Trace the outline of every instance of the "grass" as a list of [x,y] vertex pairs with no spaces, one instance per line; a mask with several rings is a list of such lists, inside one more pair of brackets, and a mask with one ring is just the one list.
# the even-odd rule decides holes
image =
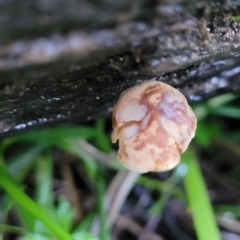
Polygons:
[[[26,214],[29,214],[33,221],[33,223],[35,219],[39,220],[48,228],[51,233],[52,234],[56,236],[60,239],[72,240],[73,239],[70,234],[66,231],[58,224],[56,224],[54,220],[44,211],[40,205],[35,202],[25,194],[23,192],[16,184],[11,181],[11,176],[9,176],[4,170],[0,170],[0,180],[2,188],[12,197],[16,203],[23,210],[21,211],[26,211]],[[29,222],[29,226],[32,223]]]
[[188,200],[188,206],[191,211],[197,235],[200,240],[206,239],[217,240],[221,240],[220,233],[216,221],[212,206],[210,201],[205,183],[199,166],[197,157],[193,150],[194,149],[189,148],[182,156],[182,160],[187,166],[187,173],[184,179],[184,183]]
[[[156,219],[164,218],[164,210],[171,200],[175,199],[184,204],[193,222],[193,230],[196,236],[192,235],[192,239],[204,240],[208,239],[215,240],[220,240],[221,237],[216,216],[224,217],[226,212],[232,212],[237,220],[240,216],[238,208],[233,204],[214,206],[211,201],[207,185],[201,169],[201,151],[208,151],[213,145],[214,140],[224,138],[227,134],[228,140],[237,145],[240,139],[240,132],[230,133],[224,124],[226,119],[240,119],[240,108],[233,103],[239,99],[231,94],[226,94],[192,106],[199,120],[195,141],[182,157],[182,163],[164,179],[148,174],[140,175],[130,175],[116,160],[116,155],[110,141],[110,135],[105,129],[105,121],[99,119],[94,126],[66,126],[29,132],[24,134],[4,139],[0,146],[0,185],[1,189],[0,208],[0,239],[5,239],[9,236],[18,236],[22,239],[81,239],[85,240],[96,239],[110,240],[114,224],[118,223],[118,215],[119,209],[127,208],[127,201],[134,201],[131,195],[137,187],[159,197],[152,197],[152,194],[144,195],[152,199],[151,205],[142,210],[148,218],[146,228],[152,234],[156,234],[152,222],[157,223]],[[89,203],[85,196],[79,198],[79,190],[85,195],[86,191],[94,203]],[[83,206],[84,201],[92,206],[86,210]],[[141,226],[131,220],[135,227],[141,229]],[[76,177],[82,184],[75,181]],[[127,210],[130,215],[131,208]],[[83,185],[87,190],[82,189]],[[135,205],[131,205],[133,210]]]

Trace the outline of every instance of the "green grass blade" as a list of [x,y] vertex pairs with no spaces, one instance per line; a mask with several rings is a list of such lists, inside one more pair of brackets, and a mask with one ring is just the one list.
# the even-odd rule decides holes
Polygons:
[[52,234],[57,236],[59,239],[66,240],[73,240],[72,236],[62,229],[62,227],[55,223],[44,211],[38,204],[33,201],[14,184],[11,180],[11,176],[10,176],[6,173],[4,169],[0,169],[0,185],[15,201],[18,204],[23,208],[30,213],[36,218],[42,221],[49,229],[52,233]]
[[[52,211],[53,211],[53,202],[52,189],[53,191],[52,182],[52,160],[50,154],[51,153],[49,153],[42,156],[39,156],[36,162],[36,168],[35,166],[36,175],[35,173],[36,183],[36,187],[35,200],[38,204],[47,209],[48,209],[48,213]],[[37,218],[34,222],[34,232],[36,232],[47,233],[45,225],[40,221]]]
[[52,160],[50,154],[51,153],[49,153],[39,157],[38,158],[36,162],[36,189],[36,198],[38,203],[44,206],[51,207],[53,206],[53,202],[52,189],[53,191],[52,182]]
[[238,96],[230,93],[225,93],[227,94],[221,94],[223,95],[216,96],[208,100],[207,103],[210,107],[215,108],[221,107],[226,105],[233,101],[234,100],[238,98]]
[[[28,232],[33,232],[34,228],[34,223],[36,219],[31,213],[25,210],[26,209],[19,205],[12,205],[15,206],[18,213],[18,216],[22,226],[24,226],[25,230],[26,228]],[[13,198],[12,200],[14,201]],[[22,189],[21,187],[20,189]],[[7,196],[9,196],[8,194]]]
[[[43,149],[42,145],[35,144],[30,146],[23,150],[19,153],[11,158],[10,160],[6,162],[6,167],[8,171],[13,177],[19,181],[22,181],[28,172],[30,171],[34,164],[34,162],[36,158],[40,153]],[[4,216],[7,216],[8,211],[10,210],[13,205],[13,201],[9,196],[8,194],[3,194],[0,200],[0,209],[2,210],[2,214],[0,214],[0,222],[3,221]],[[29,218],[30,214],[25,214],[19,209],[21,217],[24,224],[29,229],[34,229],[30,226],[34,225],[31,223],[33,222],[31,217]],[[30,220],[28,221],[24,221],[28,219]]]
[[[138,184],[152,190],[155,190],[161,192],[164,187],[164,182],[158,179],[154,179],[146,175],[141,175],[138,180],[137,183]],[[167,194],[168,193],[171,193],[175,198],[184,199],[184,196],[182,190],[176,186],[175,186],[171,189],[166,189]]]
[[97,213],[96,210],[92,210],[88,215],[84,217],[84,218],[75,228],[73,232],[73,234],[76,233],[83,231],[89,231],[93,221],[94,221],[94,218]]
[[237,106],[226,106],[224,107],[213,108],[211,109],[211,113],[212,113],[223,116],[228,117],[239,119],[240,119],[240,108]]
[[23,235],[27,233],[26,229],[22,228],[23,227],[18,227],[5,224],[2,224],[1,222],[0,227],[0,233],[8,232],[9,233],[13,233],[21,235]]
[[32,131],[19,135],[9,138],[3,141],[2,146],[3,149],[15,142],[21,142],[25,141],[30,142],[37,142],[42,144],[46,146],[52,145],[56,145],[60,141],[67,138],[77,139],[82,138],[86,139],[90,139],[95,137],[95,129],[90,127],[84,126],[80,127],[76,126],[68,127],[70,126],[63,126],[61,127],[51,128]]
[[233,216],[235,217],[233,218],[239,218],[240,216],[240,206],[238,205],[219,205],[214,208],[217,215],[224,215],[225,213],[229,213]]
[[201,171],[199,166],[198,161],[193,150],[189,148],[182,156],[182,160],[187,164],[188,170],[187,174],[185,175],[184,182],[189,206],[192,212],[195,229],[199,240],[204,240],[208,239],[215,240],[221,240],[221,238],[212,207]]
[[[153,205],[150,210],[151,214],[155,215],[156,216],[162,213],[163,209],[165,206],[171,195],[173,195],[173,193],[174,189],[180,180],[185,176],[186,172],[186,168],[185,164],[181,163],[174,169],[172,174],[171,177],[161,184],[159,184],[159,190],[161,190],[162,195]],[[182,195],[180,199],[184,200],[183,196]]]
[[14,178],[20,181],[20,180],[24,179],[24,178],[29,171],[33,165],[37,156],[43,151],[43,146],[39,144],[35,144],[25,149],[12,158],[8,161],[6,163],[8,171]]
[[104,124],[105,122],[101,119],[97,121],[96,126],[96,137],[95,139],[97,147],[102,151],[106,152],[110,152],[112,150],[110,140],[110,138],[108,134],[106,134],[106,132],[104,128]]
[[73,227],[74,222],[74,218],[76,211],[68,200],[65,196],[61,196],[58,200],[56,210],[56,220],[66,231],[71,232]]

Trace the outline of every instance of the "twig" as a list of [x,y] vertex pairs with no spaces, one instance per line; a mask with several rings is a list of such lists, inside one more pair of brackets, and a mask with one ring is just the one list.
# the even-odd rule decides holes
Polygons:
[[231,232],[234,232],[240,234],[240,222],[234,219],[222,216],[217,216],[217,220],[220,226],[221,226]]
[[106,201],[107,205],[106,206],[107,210],[107,214],[109,227],[111,227],[115,221],[119,213],[119,212],[123,205],[129,193],[137,180],[139,176],[139,173],[134,172],[130,171],[122,171],[117,173],[117,174],[111,183],[109,187],[105,196]]
[[106,153],[103,152],[98,150],[98,149],[86,141],[82,139],[78,141],[79,146],[82,150],[88,154],[89,154],[97,160],[106,165],[110,165],[112,164],[114,159],[117,159],[117,155],[116,152]]

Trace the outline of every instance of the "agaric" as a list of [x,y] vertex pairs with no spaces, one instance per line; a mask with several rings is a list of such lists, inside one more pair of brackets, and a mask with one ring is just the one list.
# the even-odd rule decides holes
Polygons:
[[113,109],[113,114],[112,119],[113,123],[112,142],[115,143],[119,138],[119,144],[118,159],[124,166],[130,170],[142,173],[153,171],[165,171],[174,168],[180,161],[180,154],[186,150],[195,133],[197,121],[195,116],[185,97],[180,92],[169,85],[161,82],[151,80],[145,81],[126,90],[122,94]]

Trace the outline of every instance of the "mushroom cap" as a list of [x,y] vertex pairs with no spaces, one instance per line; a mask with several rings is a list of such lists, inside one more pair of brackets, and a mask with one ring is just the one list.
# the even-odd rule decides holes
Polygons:
[[145,81],[130,88],[124,91],[113,109],[112,121],[113,125],[113,131],[111,137],[113,144],[119,139],[118,159],[124,166],[130,170],[142,173],[153,171],[165,171],[174,168],[180,161],[180,154],[186,150],[195,133],[197,121],[195,116],[185,97],[179,91],[167,84],[157,81],[152,80]]

